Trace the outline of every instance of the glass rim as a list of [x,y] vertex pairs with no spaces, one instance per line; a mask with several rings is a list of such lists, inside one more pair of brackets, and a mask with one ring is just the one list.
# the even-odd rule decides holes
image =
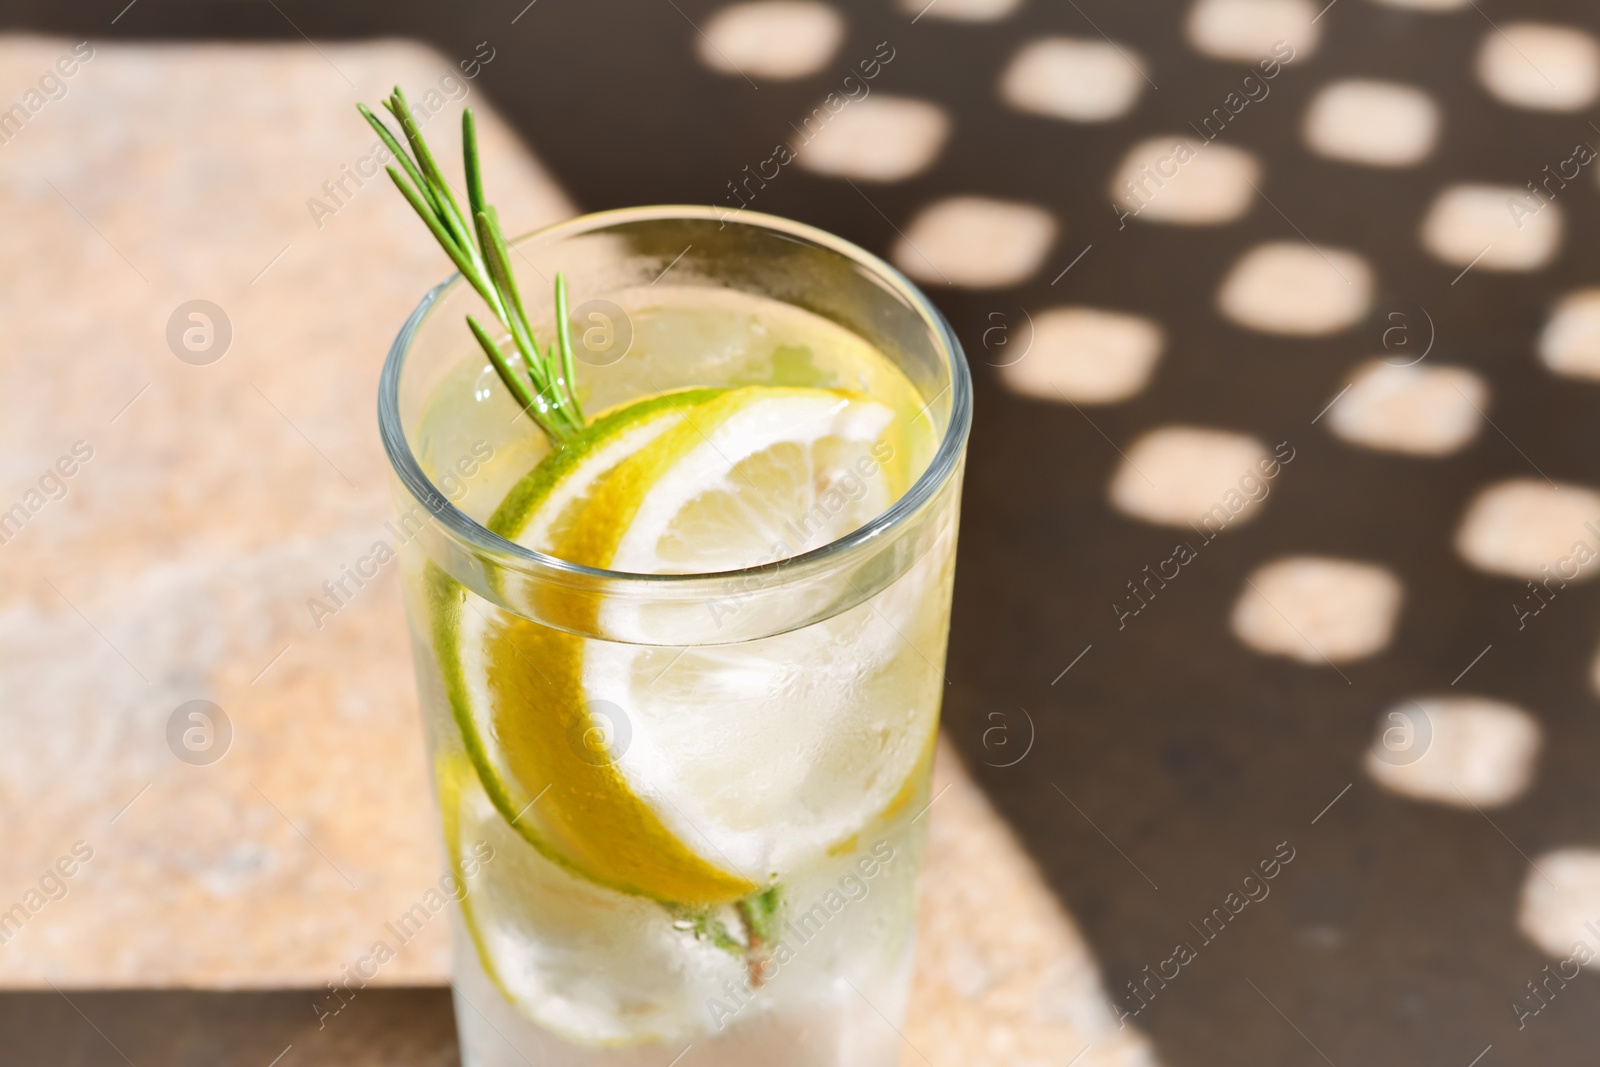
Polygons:
[[964,351],[946,319],[920,289],[889,263],[853,243],[811,225],[765,213],[742,210],[727,212],[710,205],[649,205],[587,213],[519,235],[510,244],[554,239],[619,223],[672,219],[727,221],[736,215],[739,223],[814,243],[854,261],[906,299],[927,325],[941,347],[950,382],[923,406],[924,413],[946,392],[952,393],[949,423],[927,468],[899,499],[868,522],[840,538],[796,555],[744,568],[712,572],[653,574],[591,567],[531,549],[493,532],[450,502],[420,467],[407,439],[399,411],[399,382],[412,344],[441,295],[464,280],[458,270],[430,289],[405,321],[389,349],[380,376],[377,405],[380,436],[390,464],[410,495],[452,534],[476,550],[512,561],[521,569],[551,578],[647,585],[658,588],[711,580],[728,581],[829,562],[876,542],[901,526],[937,494],[959,468],[972,418],[972,381]]

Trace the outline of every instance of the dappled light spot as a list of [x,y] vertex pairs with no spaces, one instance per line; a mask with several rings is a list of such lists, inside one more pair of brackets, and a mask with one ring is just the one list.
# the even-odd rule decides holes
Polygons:
[[1282,466],[1262,442],[1249,435],[1197,426],[1165,426],[1146,433],[1129,446],[1109,485],[1110,503],[1125,515],[1151,523],[1187,528],[1194,525],[1203,537],[1254,518]]
[[1567,112],[1582,110],[1593,103],[1600,88],[1600,47],[1591,35],[1575,28],[1539,23],[1508,23],[1486,32],[1476,60],[1479,80],[1490,94],[1507,105],[1528,109]]
[[1189,11],[1187,34],[1190,44],[1201,53],[1214,58],[1253,62],[1272,56],[1286,62],[1289,58],[1304,59],[1313,54],[1319,41],[1318,6],[1308,0],[1198,0]]
[[1037,271],[1056,238],[1057,224],[1049,211],[1036,205],[974,196],[960,196],[939,201],[923,209],[912,221],[891,253],[895,264],[918,280],[976,289],[1006,287],[1026,280]]
[[1019,110],[1074,122],[1102,122],[1120,118],[1131,110],[1146,84],[1142,63],[1132,49],[1103,40],[1060,37],[1029,42],[1016,54],[1000,79],[1001,97],[1011,106]]
[[1504,806],[1520,797],[1532,783],[1543,734],[1537,719],[1522,709],[1500,701],[1479,697],[1425,697],[1404,701],[1387,710],[1378,720],[1375,737],[1363,763],[1371,779],[1390,791],[1410,798],[1464,808]]
[[1269,333],[1305,336],[1333,334],[1356,324],[1368,311],[1373,285],[1372,273],[1365,260],[1353,252],[1282,241],[1258,246],[1241,257],[1226,277],[1218,297],[1221,313],[1241,326]]
[[810,139],[795,142],[796,159],[801,167],[826,176],[868,181],[889,182],[907,179],[930,166],[944,147],[950,131],[950,120],[946,111],[938,105],[912,98],[873,94],[840,108]]
[[1126,214],[1141,221],[1191,225],[1216,225],[1237,219],[1251,208],[1261,176],[1261,167],[1255,156],[1245,150],[1215,143],[1200,143],[1179,134],[1142,140],[1125,156],[1112,176],[1109,193]]
[[1495,271],[1531,271],[1546,265],[1561,245],[1562,221],[1560,207],[1520,187],[1484,185],[1458,185],[1447,188],[1436,197],[1421,227],[1422,244],[1429,253],[1450,266]]
[[845,28],[844,18],[832,7],[816,0],[758,0],[724,7],[705,22],[697,43],[699,57],[706,66],[719,73],[768,80],[793,80],[817,73],[832,59],[842,41]]
[[1136,315],[1085,307],[1052,308],[1034,317],[1032,336],[1021,355],[996,359],[1003,383],[1015,393],[1058,403],[1105,404],[1124,400],[1144,389],[1164,347],[1162,329],[1152,321]]
[[1307,112],[1304,129],[1305,140],[1312,150],[1328,158],[1372,166],[1399,167],[1414,165],[1429,156],[1435,144],[1439,123],[1439,109],[1428,94],[1410,86],[1389,82],[1360,79],[1336,82],[1323,87],[1312,100]]
[[1402,599],[1402,584],[1392,572],[1378,565],[1347,560],[1307,556],[1282,558],[1258,568],[1247,580],[1232,611],[1232,629],[1240,641],[1258,653],[1282,656],[1312,665],[1336,664],[1372,656],[1390,642]]
[[1377,360],[1360,365],[1350,379],[1348,390],[1328,409],[1328,426],[1337,436],[1350,443],[1374,449],[1424,456],[1444,456],[1465,447],[1478,431],[1488,399],[1488,387],[1476,373],[1461,367],[1419,364],[1400,366]]

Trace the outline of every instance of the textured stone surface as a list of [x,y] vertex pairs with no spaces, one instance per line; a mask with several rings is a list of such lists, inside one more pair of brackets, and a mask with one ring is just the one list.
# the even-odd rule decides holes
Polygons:
[[[396,573],[384,571],[319,631],[305,602],[374,542],[391,510],[373,406],[380,363],[400,322],[446,266],[381,173],[315,222],[306,201],[367,153],[375,139],[353,109],[399,80],[419,101],[454,68],[449,59],[410,45],[354,47],[97,47],[94,55],[1,151],[0,202],[14,225],[0,248],[8,358],[0,363],[4,505],[10,508],[80,439],[94,453],[0,550],[0,692],[16,742],[0,751],[0,807],[29,817],[9,820],[0,865],[4,910],[80,839],[95,854],[0,952],[0,986],[322,986],[428,888],[439,862]],[[487,179],[513,233],[569,215],[570,205],[492,117],[484,126]],[[231,746],[219,761],[200,767],[177,760],[165,740],[168,716],[192,698],[216,702],[232,724]],[[232,342],[222,359],[200,367],[176,359],[165,338],[169,314],[189,299],[211,300],[231,321]],[[381,982],[439,981],[447,971],[444,923],[428,928],[381,973]],[[66,41],[8,39],[0,48],[0,85],[28,85],[71,48]],[[460,105],[444,106],[428,128],[450,136]],[[251,86],[221,105],[217,87]]]

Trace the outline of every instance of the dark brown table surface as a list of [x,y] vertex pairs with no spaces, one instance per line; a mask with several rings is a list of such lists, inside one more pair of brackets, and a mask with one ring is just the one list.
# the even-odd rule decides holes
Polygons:
[[[1529,853],[1600,841],[1600,716],[1586,682],[1600,632],[1600,587],[1575,585],[1536,632],[1518,633],[1507,605],[1519,584],[1470,571],[1449,548],[1456,521],[1477,487],[1539,468],[1557,481],[1600,485],[1600,392],[1533,372],[1532,342],[1554,295],[1596,281],[1600,204],[1592,183],[1562,200],[1568,232],[1558,260],[1542,272],[1463,281],[1421,251],[1415,230],[1434,193],[1455,180],[1522,184],[1591,118],[1492,107],[1472,83],[1472,59],[1493,18],[1535,18],[1600,30],[1600,12],[1578,0],[1482,0],[1481,11],[1433,17],[1347,0],[1330,9],[1316,61],[1285,71],[1266,105],[1227,134],[1265,161],[1276,206],[1215,229],[1136,226],[1120,233],[1103,186],[1125,149],[1141,136],[1185,127],[1200,100],[1224,95],[1239,72],[1195,53],[1182,40],[1183,2],[1030,1],[1014,18],[982,26],[906,18],[882,0],[849,4],[847,56],[887,39],[903,45],[881,88],[938,102],[954,115],[952,142],[928,174],[870,191],[795,170],[764,192],[760,209],[805,220],[885,253],[915,209],[945,194],[978,193],[1048,205],[1065,224],[1047,270],[1011,291],[933,293],[973,355],[977,393],[945,711],[949,730],[1091,941],[1112,991],[1156,959],[1277,841],[1292,840],[1299,853],[1270,904],[1219,942],[1139,1019],[1171,1067],[1269,1063],[1466,1065],[1492,1044],[1481,1065],[1588,1062],[1600,1041],[1599,981],[1587,972],[1534,1025],[1518,1033],[1508,1003],[1548,960],[1513,925]],[[511,59],[486,67],[479,84],[583,208],[718,200],[729,177],[767,154],[826,87],[830,75],[753,89],[696,64],[689,26],[721,6],[713,0],[541,0],[512,26],[522,2],[341,4],[143,1],[111,25],[124,0],[67,5],[4,0],[0,28],[118,39],[344,39],[410,35],[462,56],[487,39]],[[1314,240],[1359,249],[1378,269],[1385,290],[1429,309],[1441,358],[1476,369],[1493,387],[1495,426],[1450,461],[1420,462],[1342,447],[1313,419],[1367,348],[1358,331],[1289,343],[1231,326],[1211,306],[1219,276],[1247,246],[1297,237],[1285,217]],[[132,1064],[266,1064],[292,1043],[299,1063],[454,1063],[449,997],[444,990],[368,991],[334,1046],[318,1036],[303,993],[104,992],[73,997],[104,1035],[52,992],[0,995],[0,1058],[9,1063],[89,1065]],[[1128,576],[1169,553],[1171,534],[1115,514],[1105,499],[1117,443],[1167,422],[1203,422],[1297,444],[1296,466],[1259,520],[1219,541],[1157,609],[1121,634],[1108,607]],[[1494,820],[1384,795],[1358,771],[1378,712],[1406,695],[1443,688],[1489,643],[1472,676],[1477,690],[1537,710],[1548,741],[1533,790]],[[1226,629],[1227,608],[1253,566],[1286,551],[1379,561],[1405,578],[1408,602],[1395,641],[1339,674],[1251,654]],[[993,315],[1065,302],[1112,306],[1160,320],[1172,342],[1154,384],[1137,398],[1085,417],[1002,391],[980,340]],[[1048,32],[1091,37],[1096,29],[1134,45],[1162,75],[1128,120],[1098,127],[1055,124],[1002,109],[993,86],[1019,45]],[[1335,75],[1391,77],[1427,87],[1447,110],[1448,136],[1423,166],[1394,172],[1328,164],[1303,149],[1298,126],[1310,93]],[[982,737],[990,710],[1027,707],[1039,732],[1031,757],[1006,770],[984,766]],[[1159,886],[1155,891],[1082,819],[1062,807],[1057,782]],[[1054,289],[1049,279],[1087,244],[1094,250]],[[1354,788],[1315,826],[1310,820],[1350,782]],[[1058,685],[1051,681],[1088,644],[1094,648]]]

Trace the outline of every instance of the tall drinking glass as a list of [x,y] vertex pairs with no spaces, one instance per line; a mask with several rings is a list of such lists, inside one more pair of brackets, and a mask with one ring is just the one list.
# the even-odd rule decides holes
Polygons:
[[[740,1064],[871,1067],[896,1064],[911,966],[917,870],[941,695],[962,473],[971,406],[970,378],[957,340],[929,300],[889,265],[841,239],[789,220],[694,207],[646,207],[585,216],[518,239],[512,253],[523,294],[546,294],[558,270],[570,283],[579,396],[597,418],[657,395],[755,385],[865,397],[893,413],[893,432],[825,485],[790,484],[784,466],[800,453],[777,446],[734,468],[745,510],[781,516],[790,492],[808,506],[767,528],[740,514],[764,539],[741,569],[702,573],[692,563],[717,535],[702,524],[662,539],[676,573],[623,573],[578,565],[538,551],[513,516],[540,490],[529,475],[550,448],[508,396],[462,322],[466,312],[490,322],[476,293],[453,277],[427,294],[398,335],[382,373],[378,410],[399,514],[395,522],[415,663],[453,896],[456,1007],[464,1062],[472,1067],[653,1067]],[[553,339],[556,309],[548,296],[527,309],[542,342]],[[603,449],[630,449],[625,427],[574,461],[598,466]],[[559,501],[544,501],[544,527],[569,520]]]

